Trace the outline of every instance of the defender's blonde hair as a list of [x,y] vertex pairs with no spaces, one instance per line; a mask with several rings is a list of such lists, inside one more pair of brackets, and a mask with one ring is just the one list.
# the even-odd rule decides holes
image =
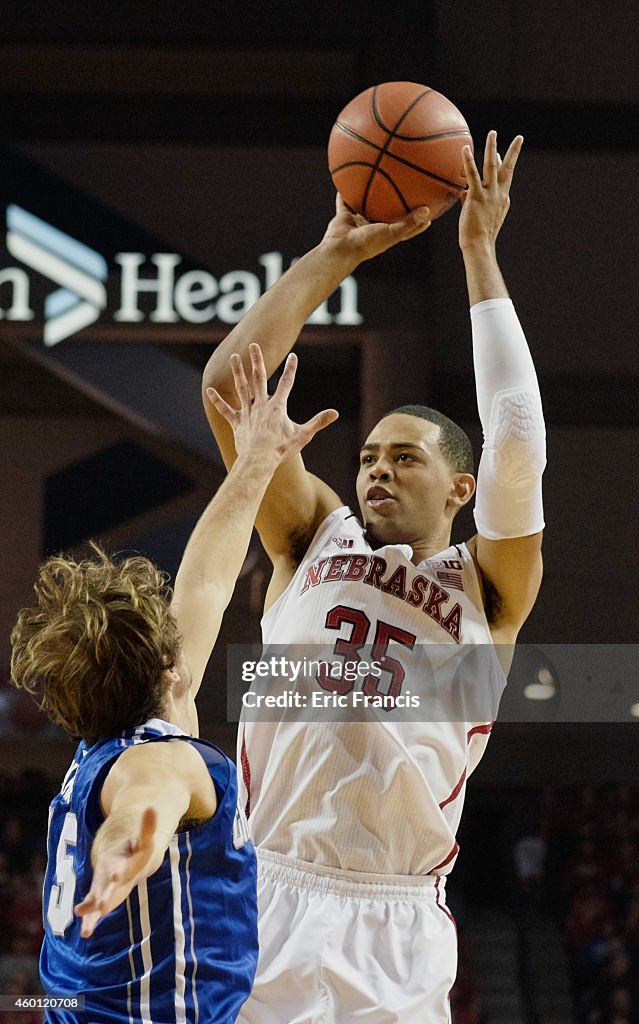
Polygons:
[[128,557],[117,565],[96,543],[91,544],[95,557],[80,561],[62,556],[50,557],[41,567],[34,587],[37,605],[21,610],[11,635],[12,654],[11,671],[13,685],[32,693],[42,708],[74,738],[84,738],[89,745],[132,728],[161,713],[163,705],[162,671],[174,664],[181,645],[176,622],[169,606],[172,594],[165,575],[144,557]]

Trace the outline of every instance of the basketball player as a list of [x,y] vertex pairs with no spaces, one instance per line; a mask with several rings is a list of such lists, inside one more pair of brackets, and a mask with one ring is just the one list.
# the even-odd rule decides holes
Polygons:
[[[255,523],[274,566],[262,625],[265,645],[313,644],[359,666],[365,644],[371,645],[383,670],[381,679],[371,673],[355,682],[320,673],[310,685],[318,692],[395,698],[423,691],[425,657],[436,666],[434,700],[441,711],[396,717],[373,711],[365,722],[243,721],[238,738],[246,804],[258,853],[260,956],[254,989],[239,1018],[249,1024],[441,1024],[450,1021],[449,994],[456,972],[456,931],[444,897],[444,884],[459,851],[455,840],[467,778],[484,751],[509,663],[509,651],[533,605],[541,581],[541,476],[545,463],[545,435],[538,384],[528,348],[497,263],[495,243],[509,206],[509,190],[523,139],[517,136],[501,161],[493,131],[486,140],[482,179],[468,146],[463,155],[468,184],[458,225],[470,303],[478,404],[485,437],[475,504],[476,535],[466,544],[450,547],[452,519],[475,493],[471,448],[465,433],[442,414],[421,406],[406,406],[387,414],[373,429],[361,449],[357,493],[364,529],[330,486],[307,472],[299,455],[280,466],[266,492]],[[337,213],[319,246],[304,256],[260,299],[210,359],[203,381],[233,401],[227,364],[231,351],[246,357],[247,341],[259,332],[269,375],[293,344],[307,317],[359,263],[428,228],[428,211],[421,208],[395,224],[368,224],[337,200]],[[210,422],[228,466],[234,463],[233,437],[226,421],[209,407]],[[467,649],[484,654],[481,675],[461,696],[455,688],[462,667],[481,662],[460,656]]]
[[[61,556],[51,558],[40,568],[34,607],[21,610],[12,634],[12,675],[14,684],[40,696],[40,704],[73,736],[83,738],[50,812],[47,869],[43,894],[45,935],[41,956],[41,978],[47,995],[86,996],[86,1012],[64,1008],[46,1013],[55,1022],[198,1022],[231,1024],[250,991],[257,957],[257,919],[254,852],[242,810],[238,808],[235,766],[218,747],[199,738],[195,697],[247,549],[258,505],[277,464],[298,450],[338,414],[327,410],[300,427],[286,418],[286,399],[296,374],[293,355],[273,398],[261,395],[251,404],[239,356],[232,363],[241,410],[228,412],[235,430],[238,457],[230,474],[201,517],[187,545],[172,594],[162,573],[143,557],[132,557],[116,564],[95,545],[93,558],[78,562]],[[250,348],[255,367],[263,366],[258,346]],[[212,398],[223,412],[227,406],[215,393]]]

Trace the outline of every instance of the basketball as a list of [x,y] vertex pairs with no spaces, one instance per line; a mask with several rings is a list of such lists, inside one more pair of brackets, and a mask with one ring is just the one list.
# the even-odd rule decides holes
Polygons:
[[370,88],[356,96],[340,113],[331,131],[328,147],[329,169],[335,186],[349,207],[371,221],[391,222],[421,205],[429,206],[432,220],[438,217],[454,204],[466,187],[462,156],[462,147],[473,144],[469,129],[461,112],[443,95],[426,86],[411,82],[388,82]]

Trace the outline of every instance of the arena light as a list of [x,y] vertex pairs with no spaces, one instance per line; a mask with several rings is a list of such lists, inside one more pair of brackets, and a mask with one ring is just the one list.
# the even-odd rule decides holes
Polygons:
[[500,702],[499,718],[503,721],[518,722],[538,722],[555,720],[561,704],[561,683],[559,673],[545,651],[533,644],[523,644],[516,647],[507,685]]
[[533,683],[527,685],[524,690],[524,696],[530,700],[548,700],[555,696],[556,690],[554,685],[550,685],[539,683]]
[[530,700],[548,700],[555,696],[556,690],[555,681],[552,673],[547,667],[541,666],[537,673],[537,682],[526,685],[524,689],[524,696]]

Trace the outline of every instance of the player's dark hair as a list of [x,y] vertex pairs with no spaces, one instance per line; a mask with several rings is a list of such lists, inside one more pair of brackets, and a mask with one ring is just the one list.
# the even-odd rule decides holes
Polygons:
[[395,408],[385,415],[402,414],[415,416],[431,422],[440,427],[439,447],[444,456],[456,472],[474,474],[474,457],[471,443],[466,433],[453,421],[441,412],[420,404],[411,404]]
[[141,725],[150,718],[161,716],[164,702],[163,669],[174,665],[181,645],[176,622],[170,608],[171,593],[166,576],[146,558],[135,556],[116,563],[97,545],[92,543],[93,557],[80,561],[56,555],[42,564],[35,586],[36,606],[21,609],[11,635],[12,652],[11,673],[13,685],[32,694],[43,709],[75,739],[84,738],[89,745]]

